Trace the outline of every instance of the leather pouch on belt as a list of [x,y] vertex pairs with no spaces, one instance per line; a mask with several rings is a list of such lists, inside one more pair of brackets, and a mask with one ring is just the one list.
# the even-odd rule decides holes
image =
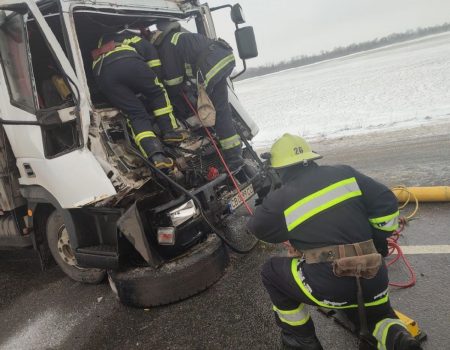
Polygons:
[[338,277],[342,277],[346,276],[353,277],[361,277],[367,279],[374,278],[377,274],[381,266],[382,262],[382,256],[376,252],[371,254],[340,258],[333,261],[333,270],[334,274]]

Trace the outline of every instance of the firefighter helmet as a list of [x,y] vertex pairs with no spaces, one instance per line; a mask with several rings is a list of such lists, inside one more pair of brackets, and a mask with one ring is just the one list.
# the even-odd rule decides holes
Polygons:
[[277,169],[286,167],[304,162],[322,158],[322,156],[312,151],[310,145],[301,137],[286,133],[274,143],[271,149],[271,166]]

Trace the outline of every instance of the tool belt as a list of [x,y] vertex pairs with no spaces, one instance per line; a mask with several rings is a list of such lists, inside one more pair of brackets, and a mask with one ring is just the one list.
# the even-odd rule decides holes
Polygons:
[[321,263],[328,262],[332,262],[334,274],[338,277],[350,276],[351,277],[361,277],[367,279],[374,278],[378,272],[382,264],[382,256],[378,253],[372,240],[366,241],[352,244],[338,245],[319,248],[303,251],[303,255],[307,264]]
[[365,349],[369,346],[373,346],[373,340],[369,332],[367,318],[364,301],[363,290],[360,280],[360,278],[370,279],[376,276],[382,264],[382,256],[378,253],[372,240],[352,244],[338,245],[308,250],[303,252],[306,263],[315,263],[332,262],[333,270],[334,275],[338,277],[355,277],[357,289],[357,295],[358,315],[360,323],[359,336],[360,340],[359,349]]

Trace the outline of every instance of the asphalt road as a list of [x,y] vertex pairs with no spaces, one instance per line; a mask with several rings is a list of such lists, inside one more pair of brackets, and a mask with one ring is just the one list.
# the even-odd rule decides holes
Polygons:
[[[0,252],[0,349],[238,349],[277,349],[279,342],[279,332],[274,322],[269,300],[260,282],[260,267],[268,257],[285,253],[281,247],[261,243],[252,253],[242,256],[231,253],[231,263],[224,277],[207,291],[185,301],[168,306],[144,310],[128,308],[117,302],[106,283],[95,286],[84,285],[70,280],[55,266],[46,271],[41,271],[38,260],[32,251]],[[347,163],[391,186],[396,184],[417,185],[450,185],[450,129],[448,123],[441,126],[347,138],[315,144],[315,149],[325,156],[323,163]],[[391,289],[391,299],[394,307],[418,321],[429,337],[423,349],[450,349],[448,332],[450,328],[450,254],[408,255],[417,276],[417,285],[407,290]],[[442,204],[421,204],[417,220],[412,221],[400,242],[404,245],[450,245],[450,203]],[[324,316],[312,311],[318,335],[325,349],[356,349],[356,339]],[[403,265],[396,265],[390,270],[391,280],[401,280],[407,277]]]

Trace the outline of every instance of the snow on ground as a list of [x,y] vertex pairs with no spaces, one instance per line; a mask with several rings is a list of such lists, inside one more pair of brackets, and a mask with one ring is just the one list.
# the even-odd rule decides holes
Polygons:
[[340,58],[250,79],[236,83],[236,89],[243,104],[259,126],[260,132],[254,140],[255,146],[266,146],[283,133],[288,132],[304,136],[310,140],[339,137],[389,129],[399,129],[450,121],[450,32]]

